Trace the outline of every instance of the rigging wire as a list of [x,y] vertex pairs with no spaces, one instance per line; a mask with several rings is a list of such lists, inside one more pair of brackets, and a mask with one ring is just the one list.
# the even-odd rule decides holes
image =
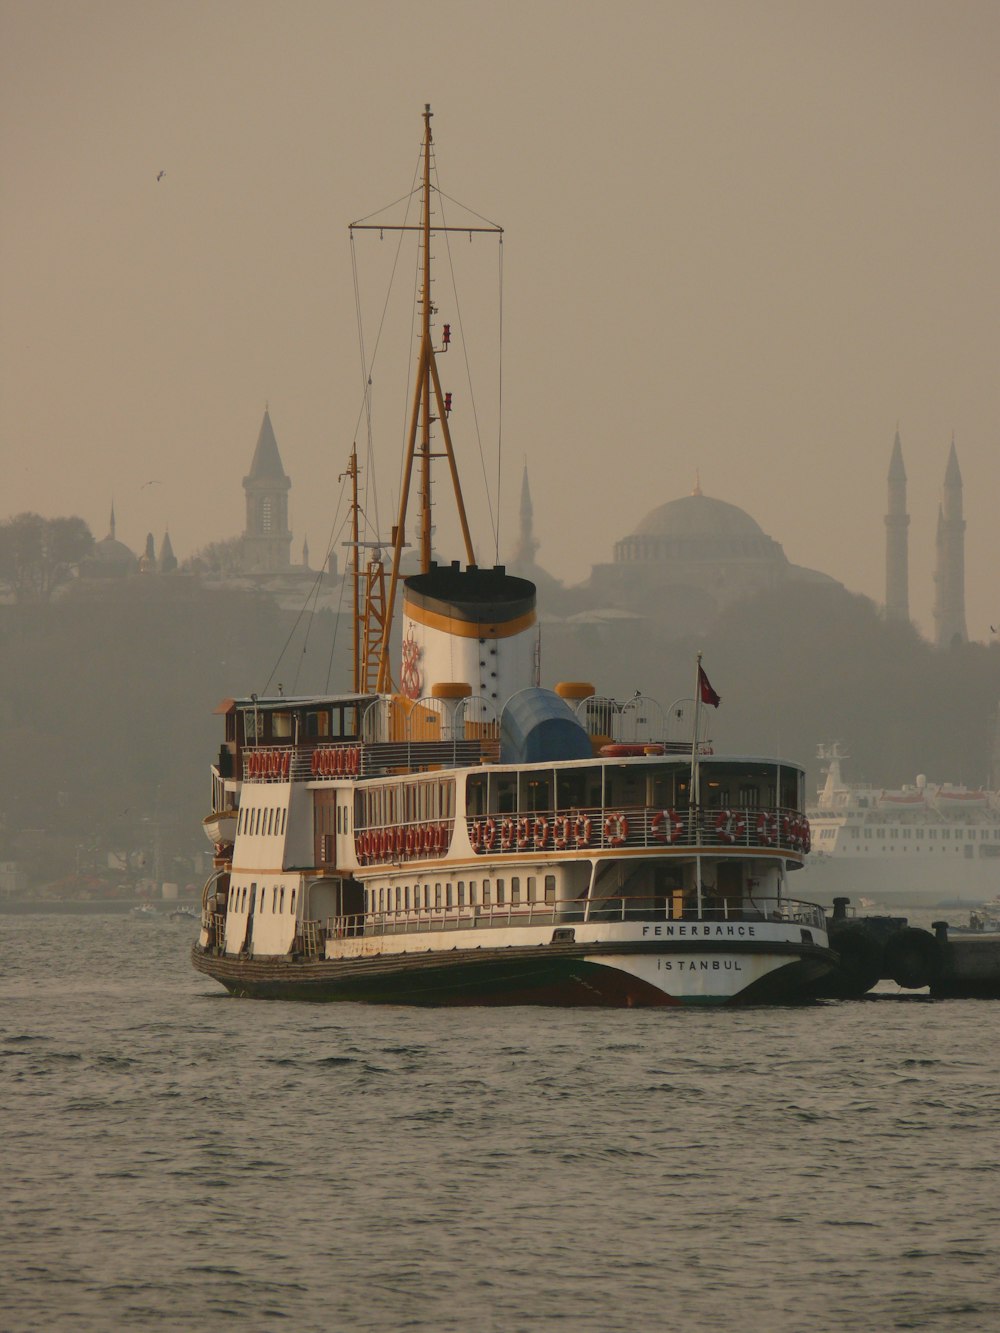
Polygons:
[[[285,640],[276,658],[263,689],[260,693],[266,696],[303,618],[307,613],[310,601],[318,598],[319,592],[338,531],[342,530],[346,517],[338,523],[341,507],[347,487],[342,483],[341,492],[327,544],[322,568],[318,570]],[[309,630],[307,626],[301,657],[305,655],[308,646]],[[297,684],[301,661],[297,666],[295,676]],[[341,602],[343,594],[343,586],[347,581],[342,579]],[[310,623],[315,611],[309,612]],[[336,642],[336,625],[333,636]],[[327,679],[329,683],[329,669]]]
[[[465,364],[466,377],[469,387],[474,429],[483,477],[491,528],[495,541],[497,552],[499,551],[498,515],[494,518],[493,505],[487,471],[475,392],[473,386],[467,341],[464,334],[464,328],[449,231],[443,230],[456,308],[456,313]],[[447,226],[443,205],[441,209],[442,225]],[[437,187],[436,192],[442,199],[449,198]],[[498,554],[496,563],[500,563]]]
[[503,234],[499,236],[498,255],[498,288],[499,294],[498,303],[499,307],[498,322],[498,405],[497,438],[497,509],[495,531],[496,545],[495,562],[498,566],[500,562],[500,538],[502,495],[501,477],[502,467],[503,439],[503,297],[504,290],[503,279]]

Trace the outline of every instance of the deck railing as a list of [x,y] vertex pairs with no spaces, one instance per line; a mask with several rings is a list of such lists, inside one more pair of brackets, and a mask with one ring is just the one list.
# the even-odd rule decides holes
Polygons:
[[[619,806],[558,811],[513,812],[465,819],[470,844],[475,855],[486,860],[536,853],[555,855],[565,852],[681,848],[737,849],[748,848],[804,853],[810,849],[809,822],[801,812],[785,808],[737,808],[690,810]],[[416,861],[445,854],[452,844],[452,820],[402,824],[355,830],[355,847],[362,865]]]
[[649,922],[676,925],[775,922],[825,931],[825,912],[819,905],[796,899],[773,897],[738,903],[729,898],[704,895],[700,913],[695,902],[686,901],[678,916],[671,899],[637,895],[626,895],[590,900],[574,899],[548,903],[497,903],[446,908],[391,911],[328,918],[325,931],[330,938],[365,937],[443,931],[552,925],[557,927],[577,923]]

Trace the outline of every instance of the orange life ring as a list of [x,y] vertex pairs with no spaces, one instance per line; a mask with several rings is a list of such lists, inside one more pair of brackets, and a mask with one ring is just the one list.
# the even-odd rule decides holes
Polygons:
[[773,811],[760,810],[756,818],[756,832],[759,842],[766,846],[776,846],[778,833],[778,823],[777,818]]
[[485,822],[483,830],[483,845],[487,851],[491,851],[496,847],[497,831],[497,827],[495,819],[488,817]]
[[500,832],[500,850],[507,851],[512,848],[514,839],[514,822],[510,817],[506,817],[501,821]]
[[715,820],[715,830],[721,842],[732,844],[740,840],[744,836],[746,828],[746,819],[742,811],[726,809],[720,811]]
[[549,824],[547,819],[538,815],[535,819],[533,829],[533,845],[536,850],[545,850],[548,842],[549,834]]
[[604,837],[610,846],[615,847],[623,845],[628,837],[629,827],[627,816],[622,812],[608,814],[605,819],[603,827]]
[[482,842],[482,827],[479,821],[473,821],[469,827],[469,837],[471,849],[475,852],[479,852]]
[[290,751],[285,751],[282,756],[282,762],[281,775],[284,780],[288,780],[290,773],[291,759],[291,755]]
[[434,849],[434,837],[433,830],[431,825],[424,825],[422,832],[422,849],[425,854],[431,854]]
[[568,816],[563,815],[554,817],[553,824],[553,845],[555,849],[562,850],[567,847],[571,832],[571,822]]
[[683,822],[674,809],[658,810],[652,818],[650,825],[650,836],[654,841],[672,844],[677,842],[683,832]]
[[404,841],[405,851],[408,856],[413,854],[414,850],[414,829],[412,825],[408,825],[405,830]]
[[516,844],[518,849],[522,850],[527,848],[531,840],[531,828],[530,821],[525,817],[519,817],[517,823],[517,829]]
[[574,821],[573,830],[574,841],[576,846],[585,848],[590,845],[592,832],[592,821],[590,816],[577,815]]

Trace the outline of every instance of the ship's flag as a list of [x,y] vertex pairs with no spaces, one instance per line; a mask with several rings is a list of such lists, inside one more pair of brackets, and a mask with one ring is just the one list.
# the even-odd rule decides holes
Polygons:
[[698,671],[698,687],[701,702],[717,708],[721,701],[720,697],[713,688],[703,668],[699,664]]

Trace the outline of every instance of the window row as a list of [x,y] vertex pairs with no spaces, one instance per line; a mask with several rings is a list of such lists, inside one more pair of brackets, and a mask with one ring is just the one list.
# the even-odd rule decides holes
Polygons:
[[522,876],[475,881],[439,882],[409,885],[383,886],[377,889],[366,889],[366,913],[376,913],[445,910],[470,906],[520,906],[522,902],[530,904],[542,901],[547,904],[555,903],[556,877],[553,873],[541,877],[541,898],[539,898],[539,877],[532,875],[524,877],[524,895],[522,899]]
[[[269,890],[267,885],[261,885],[258,892],[256,881],[247,886],[230,886],[228,900],[228,909],[237,912],[250,912],[281,914],[285,912],[286,892],[285,886],[270,886],[270,909],[268,909]],[[296,908],[296,887],[290,889],[288,912],[294,915]]]
[[249,836],[284,836],[287,818],[287,807],[262,807],[250,806],[240,808],[237,824],[237,832]]

